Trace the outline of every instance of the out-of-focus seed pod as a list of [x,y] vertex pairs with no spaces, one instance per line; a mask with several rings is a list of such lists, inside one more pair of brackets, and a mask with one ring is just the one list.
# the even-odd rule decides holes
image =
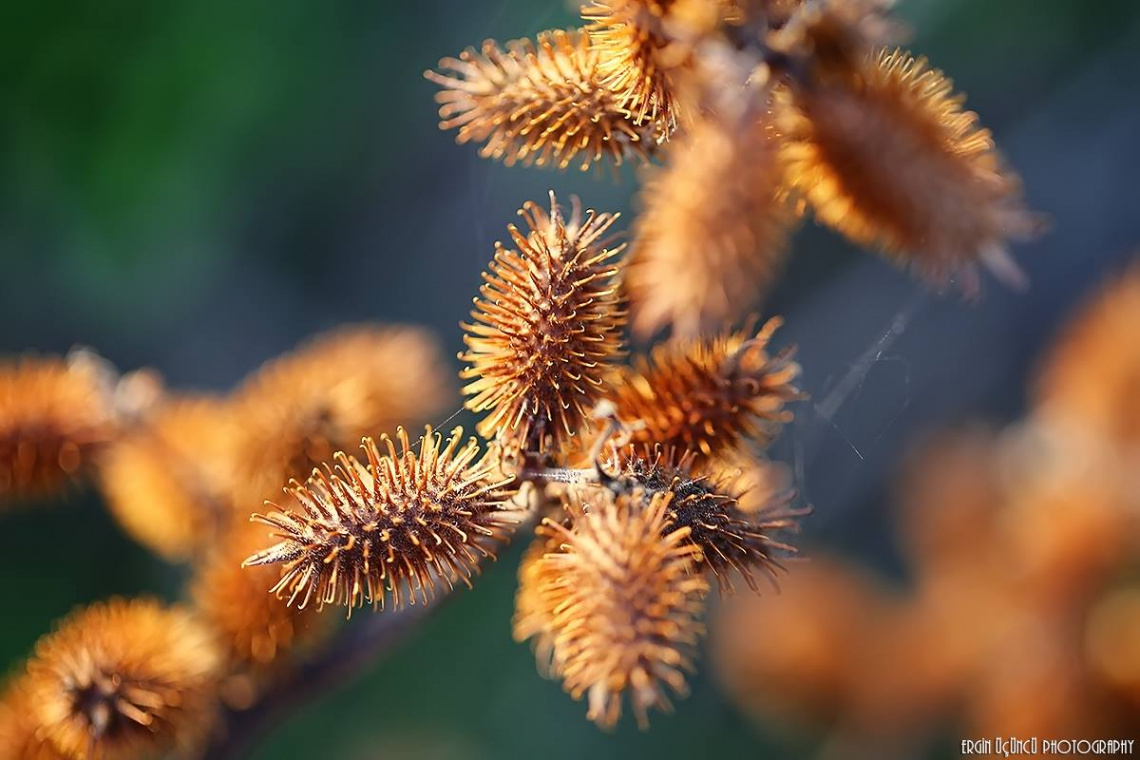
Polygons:
[[794,218],[784,190],[778,140],[765,113],[729,118],[723,111],[696,118],[684,134],[672,141],[666,155],[667,165],[651,169],[641,193],[642,212],[638,218],[626,282],[631,302],[634,331],[648,337],[666,324],[672,326],[674,334],[691,337],[746,315],[759,297],[772,283],[782,264]]
[[169,402],[159,407],[141,424],[115,442],[99,461],[100,486],[112,515],[133,538],[170,560],[185,560],[212,543],[220,528],[230,521],[232,490],[231,457],[238,423],[227,405],[219,400],[207,398],[187,398]]
[[817,219],[861,245],[877,248],[898,262],[941,285],[957,275],[968,295],[978,289],[977,264],[984,265],[1008,285],[1022,286],[1025,278],[1006,250],[1008,241],[1029,239],[1041,229],[1042,220],[1024,209],[1020,181],[1007,167],[994,146],[990,132],[978,126],[976,114],[962,109],[962,97],[953,95],[951,82],[921,59],[904,52],[885,50],[862,58],[851,76],[796,80],[778,101],[778,126],[785,139],[785,165],[789,186],[809,203]]
[[28,357],[0,364],[0,500],[41,496],[61,489],[88,469],[97,451],[108,443],[118,433],[113,384],[103,371],[101,360],[88,361],[86,352],[76,352],[66,358],[50,357]]
[[233,396],[233,415],[240,420],[239,437],[233,457],[235,493],[234,508],[238,522],[243,522],[268,499],[276,497],[289,478],[306,479],[314,468],[331,461],[335,452],[357,448],[364,436],[376,436],[400,426],[420,427],[445,410],[453,393],[446,379],[451,375],[434,335],[417,326],[347,326],[319,336],[290,353],[267,363],[248,378]]
[[28,688],[27,676],[19,675],[9,682],[0,701],[0,756],[8,760],[67,760],[47,739],[39,735],[41,726],[34,709],[32,695]]
[[218,671],[221,660],[209,630],[183,608],[165,608],[152,600],[115,600],[83,609],[66,618],[55,632],[42,638],[28,664],[28,684],[33,710],[40,725],[40,733],[64,756],[86,760],[123,760],[154,755],[198,741],[214,714]]

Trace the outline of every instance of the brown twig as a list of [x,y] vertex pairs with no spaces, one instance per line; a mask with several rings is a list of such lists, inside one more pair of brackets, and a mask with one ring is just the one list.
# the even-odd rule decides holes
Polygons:
[[209,760],[235,760],[248,757],[263,737],[289,713],[334,688],[340,688],[367,671],[369,665],[376,662],[398,645],[445,599],[450,598],[450,593],[429,602],[373,615],[357,624],[347,626],[310,658],[298,664],[284,681],[271,690],[252,708],[241,711],[227,710],[218,730],[200,756]]

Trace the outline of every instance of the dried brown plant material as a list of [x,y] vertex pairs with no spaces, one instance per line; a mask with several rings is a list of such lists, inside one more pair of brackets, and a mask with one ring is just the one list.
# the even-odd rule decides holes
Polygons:
[[1076,622],[1064,616],[1033,616],[1024,628],[1006,642],[998,657],[986,662],[972,688],[966,721],[968,736],[997,736],[1034,737],[1041,739],[1114,738],[1126,732],[1128,736],[1135,736],[1135,718],[1116,723],[1105,693],[1090,679],[1077,641],[1070,640],[1066,623]]
[[721,0],[593,0],[582,6],[582,17],[587,23],[585,30],[598,57],[597,75],[601,83],[616,94],[618,107],[637,123],[657,124],[662,137],[668,136],[677,126],[681,109],[674,80],[677,70],[691,65],[695,42],[715,30],[730,4]]
[[280,579],[280,568],[273,566],[243,567],[242,562],[265,545],[265,533],[257,526],[247,525],[235,527],[197,566],[190,584],[190,593],[201,618],[215,630],[232,671],[252,673],[259,676],[270,670],[296,648],[316,640],[329,627],[318,620],[314,610],[285,605],[267,590]]
[[492,557],[497,546],[508,538],[521,517],[507,488],[511,481],[498,474],[497,462],[480,457],[476,439],[462,440],[462,428],[456,428],[445,443],[429,426],[416,454],[403,427],[397,430],[398,447],[387,435],[381,438],[386,454],[370,438],[363,442],[367,463],[338,452],[336,469],[317,470],[305,485],[293,481],[288,489],[298,508],[254,516],[254,520],[270,527],[280,542],[247,558],[245,567],[280,564],[283,572],[270,591],[303,609],[313,602],[318,610],[328,604],[346,605],[351,610],[369,601],[374,608],[383,606],[385,591],[391,593],[394,607],[419,599],[426,603],[438,593],[441,584],[451,589],[457,579],[469,585],[483,558]]
[[1004,546],[1009,562],[1015,567],[1025,595],[1039,598],[1046,603],[1076,606],[1093,597],[1133,559],[1140,544],[1137,540],[1140,516],[1135,510],[1137,480],[1134,474],[1127,494],[1120,491],[1118,482],[1099,476],[1094,470],[1075,476],[1056,477],[1057,473],[1039,473],[1035,478],[1019,481],[1019,485],[1010,495],[1002,522],[1008,536]]
[[864,59],[853,77],[802,81],[791,88],[792,96],[780,98],[778,125],[784,137],[788,183],[812,206],[816,218],[861,245],[874,247],[940,285],[959,275],[963,289],[972,294],[978,287],[977,263],[983,264],[1008,285],[1021,286],[1025,278],[1006,250],[1007,241],[1028,239],[1040,229],[1041,221],[1023,208],[1020,183],[995,149],[990,132],[978,125],[977,114],[962,109],[963,97],[952,94],[952,83],[925,61],[902,51],[884,51]]
[[67,760],[46,739],[39,735],[40,723],[35,713],[32,696],[28,688],[28,680],[26,676],[18,676],[8,683],[0,700],[0,756],[8,760]]
[[331,462],[334,452],[356,448],[364,436],[375,436],[401,425],[418,427],[445,410],[453,391],[445,379],[451,375],[434,335],[419,327],[359,325],[341,328],[314,338],[292,353],[267,363],[245,381],[234,397],[234,415],[241,420],[241,432],[235,456],[235,480],[239,487],[235,506],[241,521],[280,491],[281,484],[292,478],[304,479],[323,462]]
[[668,494],[656,494],[651,500],[644,494],[615,496],[606,489],[595,489],[585,494],[577,493],[567,507],[574,516],[572,529],[549,520],[544,524],[562,539],[562,552],[545,554],[540,561],[540,573],[551,580],[540,588],[546,608],[553,610],[555,660],[567,691],[576,699],[588,697],[588,718],[605,727],[612,727],[619,719],[625,692],[640,726],[646,728],[649,708],[671,709],[669,693],[686,694],[684,671],[691,669],[695,645],[704,628],[699,621],[708,584],[695,571],[701,551],[687,539],[688,529],[668,530]]
[[1084,636],[1084,651],[1091,670],[1098,680],[1127,700],[1134,710],[1140,706],[1140,589],[1134,586],[1114,590],[1095,603],[1088,616]]
[[738,449],[726,453],[705,467],[706,471],[717,475],[726,491],[735,494],[738,507],[744,514],[753,515],[768,512],[777,505],[790,503],[796,495],[790,468],[786,465],[742,449]]
[[979,542],[979,533],[994,529],[995,516],[1002,510],[1007,495],[998,470],[1001,452],[996,432],[983,428],[968,428],[938,435],[917,449],[910,459],[897,486],[898,530],[903,548],[919,575],[941,578],[978,574],[985,578],[995,573],[995,563],[1002,563],[1008,547],[992,547],[993,542]]
[[1107,287],[1065,328],[1046,361],[1037,390],[1037,415],[1045,422],[1062,430],[1074,445],[1089,449],[1097,456],[1113,456],[1120,452],[1140,452],[1140,341],[1135,337],[1140,320],[1140,265],[1139,261]]
[[780,30],[769,37],[769,43],[774,49],[791,57],[801,76],[808,76],[815,80],[847,80],[857,78],[866,58],[885,45],[898,43],[908,35],[904,26],[888,14],[896,0],[818,0],[814,2],[765,2],[760,4],[771,6],[769,18],[775,21]]
[[109,510],[126,532],[138,541],[169,560],[175,561],[188,559],[210,544],[221,526],[228,521],[231,510],[231,463],[229,459],[238,422],[225,403],[217,399],[202,397],[173,400],[160,406],[143,423],[117,440],[99,461],[99,479]]
[[783,320],[773,317],[752,337],[749,331],[726,333],[719,336],[688,341],[675,341],[655,348],[649,359],[641,359],[634,367],[618,370],[608,383],[607,397],[615,404],[617,417],[630,428],[631,442],[692,451],[698,466],[710,458],[733,449],[745,438],[764,445],[777,435],[781,426],[793,418],[786,404],[802,397],[794,384],[801,371],[790,348],[773,355],[768,352],[771,337]]
[[114,600],[77,611],[63,621],[57,630],[40,640],[28,665],[28,686],[32,704],[41,732],[63,756],[87,760],[116,760],[151,756],[197,740],[212,719],[219,657],[211,632],[184,609],[164,607],[152,600]]
[[744,4],[759,5],[765,14],[767,22],[770,27],[777,28],[783,27],[804,4],[804,0],[754,0],[750,3],[745,0]]
[[541,33],[535,40],[510,41],[505,50],[489,39],[480,51],[469,48],[457,58],[445,58],[439,62],[439,72],[429,70],[424,76],[444,88],[435,96],[440,105],[441,130],[458,129],[457,143],[481,142],[480,156],[502,160],[508,167],[517,163],[565,168],[577,162],[583,171],[604,160],[620,166],[626,159],[646,160],[656,146],[656,127],[651,121],[631,119],[620,107],[620,97],[601,82],[598,53],[585,33],[559,30]]
[[701,565],[711,571],[723,591],[732,590],[732,575],[737,572],[751,589],[758,590],[754,570],[773,578],[783,569],[779,559],[780,555],[794,553],[795,548],[777,539],[777,535],[796,528],[795,518],[804,513],[790,508],[786,497],[781,497],[758,512],[750,514],[741,510],[736,495],[728,490],[721,478],[693,473],[693,456],[659,448],[653,451],[638,451],[636,447],[632,447],[620,459],[620,467],[612,485],[620,490],[632,493],[642,489],[649,494],[665,493],[671,497],[666,511],[668,530],[689,529],[688,540],[700,548],[702,555]]
[[114,406],[113,387],[97,365],[84,359],[80,353],[66,357],[31,357],[0,363],[0,501],[15,497],[34,497],[57,491],[80,475],[90,464],[96,451],[112,439],[118,430]]
[[604,377],[622,353],[622,333],[626,315],[619,305],[615,278],[618,270],[612,261],[625,247],[608,248],[603,237],[618,217],[589,211],[583,216],[575,198],[571,216],[566,219],[552,192],[550,214],[531,201],[519,211],[529,229],[524,233],[511,224],[508,229],[516,248],[511,250],[499,243],[472,313],[473,323],[464,325],[467,350],[459,357],[470,364],[459,377],[473,381],[464,388],[467,409],[489,413],[477,426],[481,436],[515,442],[529,450],[543,451],[569,439],[581,428],[589,410],[600,397]]
[[650,169],[640,197],[643,208],[637,222],[626,280],[634,330],[643,337],[671,324],[674,334],[691,337],[744,316],[774,280],[782,264],[795,216],[784,192],[778,140],[767,117],[744,114],[739,118],[726,118],[723,114],[698,117],[685,133],[671,142],[665,166]]
[[817,557],[789,576],[778,596],[762,597],[746,594],[728,598],[719,606],[711,628],[714,633],[712,651],[716,673],[730,695],[745,708],[772,717],[781,724],[806,718],[822,721],[837,720],[851,700],[853,665],[876,632],[875,623],[883,606],[877,589],[854,569]]

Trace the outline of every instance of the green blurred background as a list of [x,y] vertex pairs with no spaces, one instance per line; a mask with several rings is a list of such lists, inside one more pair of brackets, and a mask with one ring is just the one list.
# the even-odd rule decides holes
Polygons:
[[[488,37],[504,40],[574,23],[574,11],[559,0],[271,1],[47,1],[3,4],[0,21],[0,352],[64,352],[75,343],[93,346],[122,368],[155,366],[174,388],[222,389],[304,337],[346,321],[409,321],[435,327],[451,352],[492,247],[521,203],[555,189],[601,209],[631,211],[632,174],[618,185],[586,175],[503,168],[439,132],[426,67]],[[1005,421],[1018,413],[1036,356],[1073,303],[1126,259],[1140,239],[1134,180],[1140,168],[1140,5],[1133,0],[903,0],[899,12],[917,28],[913,46],[951,73],[1025,178],[1030,204],[1055,218],[1050,236],[1015,251],[1035,283],[1026,296],[991,289],[976,307],[926,294],[906,276],[814,228],[800,234],[790,270],[767,307],[789,317],[785,338],[800,343],[808,390],[823,398],[876,346],[883,346],[834,416],[806,404],[774,453],[794,466],[801,490],[817,511],[805,526],[807,552],[824,545],[897,573],[884,496],[901,454],[932,428],[972,415]],[[287,719],[258,751],[259,758],[806,757],[814,753],[814,737],[790,738],[755,727],[721,698],[705,669],[674,717],[657,717],[647,735],[626,724],[612,736],[596,730],[556,683],[539,679],[529,650],[509,640],[516,548],[490,568],[477,588],[446,606],[415,638],[354,683]],[[11,670],[56,619],[75,606],[115,594],[178,594],[179,572],[152,559],[122,536],[91,495],[80,492],[56,507],[5,514],[0,524],[0,572],[8,590],[0,633],[0,660]],[[894,324],[906,329],[882,345]]]

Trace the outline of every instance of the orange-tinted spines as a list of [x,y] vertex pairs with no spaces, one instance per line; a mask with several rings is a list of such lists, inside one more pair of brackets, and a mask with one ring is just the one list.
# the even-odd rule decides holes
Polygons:
[[89,361],[84,353],[75,353],[65,359],[56,357],[30,357],[0,364],[0,499],[35,497],[60,490],[90,466],[94,453],[116,435],[118,427],[114,405],[114,386],[97,362]]
[[280,568],[274,566],[242,567],[243,560],[265,546],[265,533],[261,526],[246,524],[237,526],[198,563],[189,585],[190,595],[201,618],[214,629],[231,672],[251,675],[256,678],[281,669],[282,661],[296,648],[318,638],[328,627],[317,620],[313,609],[301,609],[283,604],[268,590],[280,579]]
[[598,53],[584,32],[553,31],[540,34],[534,41],[520,40],[508,43],[505,50],[488,40],[479,51],[468,49],[457,58],[445,58],[439,63],[440,72],[428,71],[425,76],[443,88],[436,98],[440,105],[441,129],[457,129],[457,143],[482,142],[481,155],[512,164],[551,166],[561,169],[576,163],[583,171],[604,160],[618,166],[628,159],[644,161],[656,147],[655,125],[630,118],[620,107],[620,97],[600,81]]
[[1140,443],[1140,344],[1135,334],[1140,321],[1140,263],[1139,259],[1117,279],[1103,288],[1064,329],[1046,360],[1036,390],[1038,417],[1084,446],[1086,452],[1112,455],[1113,451],[1134,450]]
[[687,540],[701,550],[700,568],[711,571],[722,591],[732,591],[734,576],[739,575],[751,589],[757,590],[756,572],[773,580],[783,569],[780,558],[794,553],[795,549],[781,539],[782,535],[797,530],[796,518],[807,512],[790,508],[791,492],[775,493],[770,502],[751,512],[742,511],[737,493],[731,489],[716,463],[709,463],[703,474],[695,471],[693,454],[680,455],[671,450],[630,447],[610,464],[615,473],[609,487],[631,493],[642,490],[651,495],[661,493],[670,497],[666,511],[670,531],[685,528],[689,533]]
[[768,352],[771,337],[782,321],[774,317],[753,336],[745,332],[726,333],[716,337],[670,343],[655,348],[649,359],[614,373],[608,385],[607,398],[615,404],[617,418],[629,426],[632,442],[651,446],[656,445],[692,452],[699,462],[734,449],[746,438],[765,444],[775,437],[781,426],[793,417],[786,405],[802,397],[795,384],[801,370],[789,348],[774,354]]
[[35,713],[33,697],[28,688],[28,678],[22,674],[15,677],[8,683],[0,700],[0,756],[8,760],[68,760],[47,739],[40,735],[40,722]]
[[977,289],[977,265],[984,265],[1009,284],[1020,285],[1024,277],[1005,249],[1008,241],[1030,238],[1041,228],[1042,220],[1024,209],[1020,183],[995,149],[990,132],[978,125],[976,114],[962,109],[963,98],[952,93],[952,83],[925,61],[901,51],[883,51],[861,57],[850,77],[795,80],[780,102],[778,127],[786,139],[784,154],[789,185],[809,203],[819,221],[838,230],[858,244],[878,248],[892,258],[941,285],[957,275],[968,293]]
[[575,200],[573,212],[567,219],[552,192],[550,214],[534,203],[527,203],[520,212],[529,228],[525,233],[512,225],[508,228],[516,249],[498,245],[469,324],[464,325],[467,350],[459,357],[470,365],[459,375],[470,382],[464,389],[467,409],[487,414],[477,427],[482,436],[529,450],[544,451],[569,439],[581,429],[592,406],[601,398],[603,379],[622,354],[622,333],[626,316],[618,301],[616,278],[618,270],[612,260],[624,247],[608,248],[604,237],[617,217],[590,211],[583,216]]
[[99,483],[112,515],[134,539],[172,561],[186,560],[210,544],[230,518],[233,481],[231,475],[233,444],[240,421],[223,401],[204,397],[173,400],[158,407],[141,423],[110,446],[99,460]]
[[642,728],[647,725],[649,708],[670,710],[670,694],[686,694],[685,671],[691,668],[696,643],[704,628],[699,621],[708,584],[694,571],[701,550],[685,540],[689,529],[669,529],[667,514],[668,494],[615,496],[609,491],[597,490],[571,497],[572,528],[548,520],[546,526],[561,539],[561,550],[539,558],[539,573],[548,580],[538,588],[544,608],[554,611],[550,625],[553,641],[555,669],[573,698],[588,698],[588,718],[607,728],[616,724],[626,698]]
[[114,600],[82,609],[62,621],[57,630],[41,639],[28,665],[28,687],[40,732],[63,756],[85,760],[127,760],[159,754],[198,741],[213,716],[220,659],[209,629],[182,608],[166,608],[151,600]]
[[495,548],[508,539],[521,516],[510,500],[509,479],[501,475],[496,461],[481,457],[475,440],[462,441],[462,429],[456,428],[446,442],[429,427],[416,452],[402,427],[397,433],[398,446],[385,436],[381,440],[385,453],[369,438],[363,445],[367,463],[339,453],[336,467],[316,471],[306,484],[292,483],[288,489],[297,507],[255,516],[255,520],[270,527],[278,543],[245,559],[245,566],[282,565],[281,576],[271,590],[290,604],[323,606],[334,604],[355,608],[367,602],[379,608],[389,592],[395,607],[418,598],[425,603],[438,593],[440,584],[450,589],[457,580],[468,584],[483,558],[494,556]]
[[233,412],[242,423],[233,458],[236,485],[235,508],[242,522],[268,498],[273,498],[290,478],[306,479],[314,467],[332,460],[334,452],[356,448],[364,436],[376,436],[400,426],[419,427],[444,410],[453,392],[447,378],[451,375],[435,337],[423,328],[397,325],[356,325],[337,329],[312,339],[290,353],[265,364],[250,376],[233,396]]
[[642,211],[638,218],[625,281],[631,304],[633,329],[644,338],[670,324],[675,335],[693,337],[744,316],[774,280],[781,267],[795,217],[786,199],[778,138],[764,113],[728,119],[724,114],[704,114],[668,146],[665,166],[651,168],[640,196]]

